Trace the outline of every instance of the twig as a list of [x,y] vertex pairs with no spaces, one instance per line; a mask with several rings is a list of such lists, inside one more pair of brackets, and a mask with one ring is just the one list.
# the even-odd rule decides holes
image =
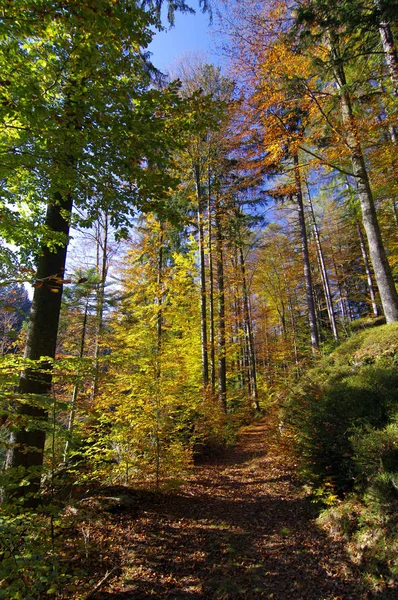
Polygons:
[[99,589],[114,575],[119,571],[121,570],[121,566],[116,566],[108,572],[105,575],[99,582],[95,587],[84,599],[85,600],[91,600]]

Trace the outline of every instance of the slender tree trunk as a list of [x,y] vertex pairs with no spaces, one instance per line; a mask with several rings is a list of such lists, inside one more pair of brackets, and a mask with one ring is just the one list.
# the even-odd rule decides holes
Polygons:
[[[69,416],[67,428],[68,434],[68,438],[65,444],[64,453],[64,462],[66,462],[68,458],[69,452],[70,440],[73,430],[74,422],[75,418],[77,401],[79,392],[79,371],[77,374],[77,379],[73,390],[71,402],[71,406]],[[86,334],[87,325],[88,309],[88,299],[87,299],[85,307],[83,322],[82,326],[82,330],[80,343],[79,358],[82,359],[84,355],[84,351]]]
[[355,119],[349,94],[347,90],[347,84],[344,69],[337,49],[337,45],[332,43],[331,48],[334,64],[334,71],[336,82],[340,92],[342,118],[346,131],[346,142],[351,154],[351,160],[357,184],[358,194],[361,206],[363,223],[367,238],[370,255],[384,312],[388,323],[398,321],[398,297],[391,271],[384,248],[369,179],[361,146],[356,131]]
[[296,368],[297,377],[300,377],[300,372],[299,359],[297,341],[296,320],[294,315],[294,311],[293,304],[290,297],[288,299],[288,303],[291,323],[292,331],[293,345],[294,357]]
[[242,246],[239,247],[240,255],[240,263],[242,282],[244,317],[244,330],[247,344],[249,369],[250,392],[252,398],[253,406],[256,411],[260,410],[258,398],[257,382],[256,363],[253,334],[249,302],[249,296],[247,286],[245,263],[244,259]]
[[161,447],[160,430],[161,408],[161,393],[162,357],[163,316],[163,264],[164,260],[163,245],[164,238],[163,225],[161,222],[160,227],[158,243],[157,285],[157,298],[156,335],[156,356],[155,379],[156,410],[155,431],[155,445],[156,449],[155,462],[155,473],[156,489],[159,490],[160,482],[160,469],[161,465],[160,460]]
[[98,284],[97,291],[96,329],[94,351],[94,377],[92,395],[93,400],[97,396],[99,383],[99,368],[100,346],[103,330],[103,323],[105,304],[105,289],[108,270],[108,246],[109,224],[109,217],[106,210],[103,214],[104,221],[102,229],[102,239],[101,236],[101,224],[98,229],[97,250],[97,270],[100,280]]
[[204,237],[203,214],[202,198],[200,178],[200,168],[198,164],[194,164],[194,172],[197,195],[198,208],[197,215],[198,226],[199,246],[200,291],[201,334],[202,362],[202,374],[203,388],[207,389],[209,382],[208,340],[207,337],[207,313],[206,290],[205,254],[204,245]]
[[270,340],[270,335],[268,317],[268,309],[266,305],[264,313],[264,344],[265,354],[264,361],[266,370],[266,374],[268,382],[272,385],[273,379],[273,375],[271,369],[271,363]]
[[[334,247],[329,235],[329,243],[332,263],[336,279],[337,289],[339,294],[341,310],[343,321],[352,322],[352,317],[350,309],[349,300],[345,283],[346,275],[344,271],[344,266],[342,265],[339,266],[337,263]],[[336,237],[338,232],[336,231]],[[341,254],[341,247],[340,252]]]
[[357,221],[356,223],[362,256],[366,274],[369,294],[370,297],[373,315],[376,317],[380,316],[379,308],[376,301],[376,297],[372,275],[369,261],[364,237],[360,223]]
[[302,189],[298,154],[296,152],[293,157],[294,164],[296,191],[296,200],[298,215],[299,227],[302,249],[306,294],[310,329],[311,345],[312,351],[314,355],[319,347],[319,341],[317,325],[312,281],[307,236],[303,203]]
[[37,278],[33,299],[24,357],[38,363],[36,367],[26,368],[20,376],[18,391],[21,398],[16,407],[16,412],[23,425],[11,434],[5,465],[6,469],[20,469],[16,477],[19,483],[26,479],[29,483],[17,487],[4,494],[6,501],[8,495],[15,497],[25,497],[27,504],[35,504],[31,497],[39,491],[48,416],[47,398],[50,396],[52,380],[51,371],[52,361],[55,357],[56,345],[63,287],[61,283],[64,277],[69,229],[69,219],[72,209],[72,197],[61,198],[58,194],[53,203],[48,204],[45,224],[52,232],[63,234],[65,238],[65,244],[54,251],[44,246],[38,263]]
[[318,228],[316,221],[311,197],[308,185],[307,183],[307,188],[310,212],[313,226],[313,229],[316,246],[319,265],[321,276],[326,302],[329,319],[331,326],[334,339],[338,341],[339,339],[336,320],[333,305],[332,295],[331,292],[329,278],[325,263],[323,251]]
[[394,198],[392,199],[391,200],[392,206],[392,210],[396,227],[398,228],[398,211],[397,204]]
[[234,299],[235,315],[235,322],[236,342],[238,347],[238,351],[237,364],[239,376],[239,382],[240,390],[243,391],[246,385],[245,359],[245,355],[244,340],[242,334],[242,315],[241,304],[239,300],[237,294]]
[[233,271],[235,275],[234,290],[235,326],[236,338],[238,346],[238,357],[239,377],[240,389],[244,391],[246,384],[245,353],[243,329],[242,308],[240,298],[239,283],[237,273],[238,275],[238,249],[235,243],[233,247],[232,258]]
[[301,375],[300,374],[299,361],[297,339],[297,330],[296,321],[294,313],[294,303],[291,296],[288,285],[287,274],[286,276],[287,271],[281,255],[280,254],[281,262],[281,266],[282,270],[285,289],[286,291],[288,307],[290,316],[290,320],[292,331],[293,349],[296,368],[297,376]]
[[157,369],[156,376],[158,380],[161,375],[161,359],[162,344],[163,322],[163,273],[164,253],[163,249],[164,237],[163,224],[160,222],[159,243],[157,273],[157,283],[158,293],[157,302],[158,306],[157,319]]
[[210,354],[210,373],[211,389],[214,395],[215,389],[216,377],[215,354],[215,341],[214,294],[213,261],[212,230],[212,213],[211,190],[211,174],[209,170],[208,179],[208,231],[209,267],[209,332]]
[[217,196],[215,211],[215,228],[217,259],[217,281],[218,303],[218,389],[220,405],[225,412],[227,408],[226,368],[226,335],[225,312],[224,266],[223,263],[223,241],[221,219],[220,210],[221,210],[219,198]]

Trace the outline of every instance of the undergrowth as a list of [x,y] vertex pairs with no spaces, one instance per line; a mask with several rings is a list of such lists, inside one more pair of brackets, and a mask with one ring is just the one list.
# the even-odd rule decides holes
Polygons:
[[398,339],[398,323],[361,331],[354,335],[307,373],[293,389],[283,406],[283,417],[293,448],[298,455],[302,479],[311,490],[315,498],[327,506],[319,518],[319,523],[331,533],[344,536],[351,558],[359,564],[369,584],[375,588],[398,581]]

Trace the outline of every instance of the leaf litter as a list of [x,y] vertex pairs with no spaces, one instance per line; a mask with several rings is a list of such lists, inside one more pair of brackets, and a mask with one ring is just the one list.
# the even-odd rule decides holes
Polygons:
[[[106,490],[108,501],[105,505],[93,499],[91,513],[85,526],[91,539],[86,540],[85,556],[78,559],[84,568],[90,568],[90,581],[81,579],[80,594],[73,597],[97,600],[138,600],[148,598],[175,600],[253,600],[257,599],[288,600],[362,600],[398,598],[394,590],[372,592],[364,587],[358,567],[351,562],[344,549],[343,540],[329,538],[316,524],[317,510],[295,476],[295,462],[278,431],[274,418],[268,417],[243,429],[235,446],[195,466],[193,473],[178,491],[160,492],[115,488]],[[82,587],[91,588],[113,569],[115,573],[100,590],[81,596]]]

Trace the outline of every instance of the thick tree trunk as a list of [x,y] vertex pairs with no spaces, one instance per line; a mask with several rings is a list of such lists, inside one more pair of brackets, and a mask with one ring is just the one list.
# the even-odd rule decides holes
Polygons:
[[393,85],[393,89],[394,95],[398,96],[398,58],[393,35],[390,24],[386,18],[382,14],[382,4],[380,0],[374,0],[374,3],[381,13],[381,16],[379,24],[379,30],[384,52],[386,57],[386,61],[390,74]]
[[336,82],[340,92],[342,118],[346,131],[346,142],[350,152],[354,175],[356,180],[362,215],[362,219],[368,242],[369,250],[383,309],[388,323],[398,321],[398,297],[391,271],[385,251],[377,218],[375,206],[369,179],[361,146],[356,132],[355,121],[350,97],[347,88],[347,84],[343,67],[336,47],[332,43],[331,48],[334,61],[334,70]]
[[312,352],[315,353],[319,347],[319,341],[317,325],[311,273],[307,235],[303,203],[301,179],[298,154],[296,152],[293,157],[294,161],[295,180],[296,188],[296,200],[298,216],[299,228],[302,250],[305,283],[308,314],[310,329],[311,344]]
[[[392,83],[394,96],[398,97],[398,57],[395,45],[395,41],[389,21],[380,14],[379,30],[381,39],[386,58],[386,61]],[[398,145],[398,137],[396,125],[392,123],[389,128],[391,140],[394,145]],[[381,12],[381,4],[380,0],[374,0],[377,7]]]
[[[32,503],[32,498],[39,491],[48,416],[48,401],[50,396],[52,379],[51,373],[52,361],[55,357],[56,345],[63,287],[62,282],[65,270],[67,247],[67,237],[69,233],[69,221],[64,218],[71,214],[72,206],[71,195],[64,199],[58,196],[53,203],[48,205],[46,216],[46,226],[55,233],[62,233],[65,237],[65,244],[52,252],[48,247],[44,247],[38,263],[37,280],[33,298],[25,352],[25,358],[37,362],[37,366],[25,369],[20,377],[18,392],[20,399],[16,405],[17,420],[23,425],[10,435],[10,445],[6,458],[5,469],[19,469],[16,476],[18,486],[5,492],[4,499],[8,496],[17,497],[25,497],[27,504]],[[25,485],[18,485],[24,479],[29,482]]]

